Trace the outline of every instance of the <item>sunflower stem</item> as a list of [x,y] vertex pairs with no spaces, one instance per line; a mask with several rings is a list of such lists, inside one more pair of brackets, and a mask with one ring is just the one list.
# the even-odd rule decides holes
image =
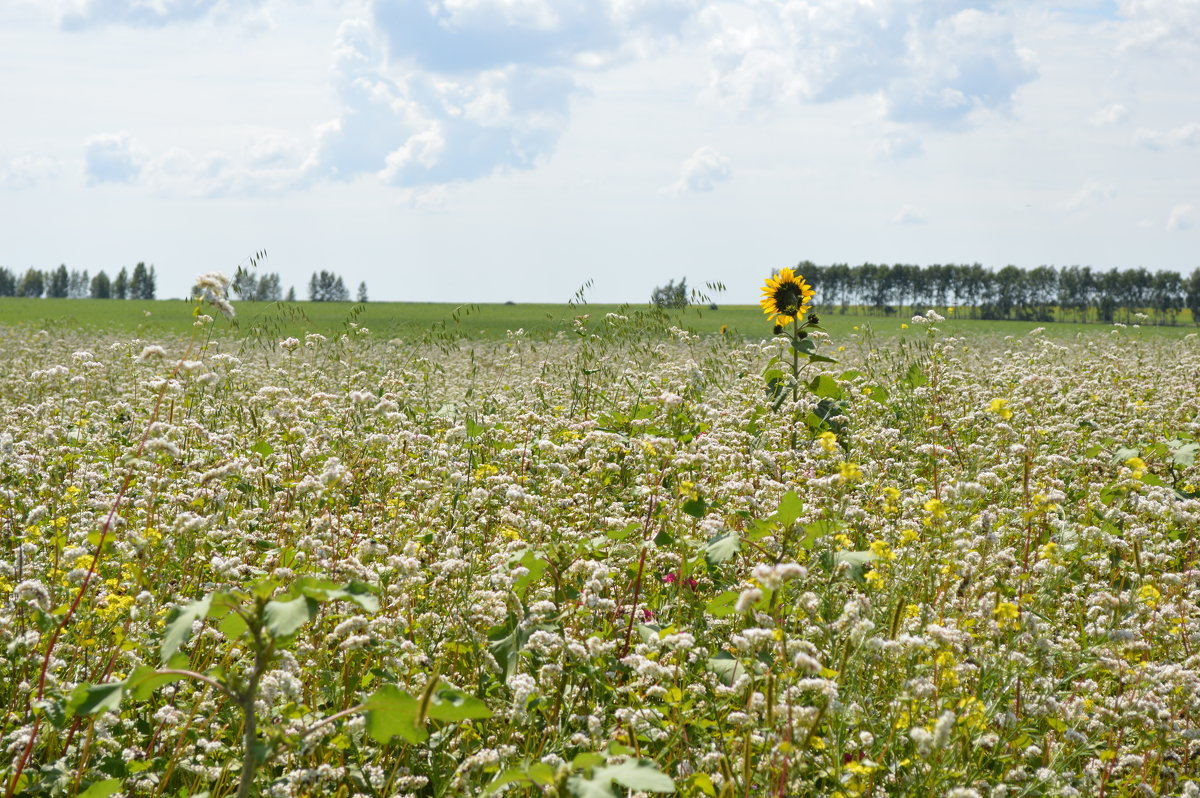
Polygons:
[[797,442],[798,411],[797,406],[799,391],[799,326],[798,318],[793,326],[792,337],[792,420],[790,435],[790,448],[795,450]]

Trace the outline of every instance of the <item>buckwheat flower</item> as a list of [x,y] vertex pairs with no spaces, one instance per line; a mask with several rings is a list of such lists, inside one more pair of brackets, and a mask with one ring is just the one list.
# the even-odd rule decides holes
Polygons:
[[756,603],[762,599],[763,595],[762,591],[757,588],[749,588],[741,591],[735,605],[735,611],[739,613],[744,613],[749,612]]
[[932,751],[933,747],[932,743],[933,739],[933,735],[926,729],[920,726],[915,726],[909,729],[909,736],[912,741],[917,747],[918,753],[923,756],[927,756]]
[[25,580],[16,585],[12,593],[17,600],[46,612],[50,610],[51,598],[48,590],[42,582],[35,580]]
[[161,359],[166,356],[166,351],[161,345],[146,345],[141,351],[138,358],[143,361],[149,360],[153,358]]
[[933,733],[932,744],[935,749],[944,748],[948,743],[957,717],[953,711],[947,710],[940,716],[935,724]]

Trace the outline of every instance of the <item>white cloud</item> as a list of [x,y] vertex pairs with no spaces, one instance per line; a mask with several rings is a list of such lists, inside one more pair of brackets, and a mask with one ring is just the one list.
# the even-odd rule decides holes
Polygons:
[[709,146],[703,146],[698,149],[683,163],[679,179],[671,185],[663,189],[661,193],[675,195],[711,192],[717,184],[729,180],[732,174],[730,160]]
[[59,26],[67,30],[80,30],[111,25],[152,28],[191,22],[207,18],[223,19],[242,15],[262,5],[262,0],[68,0],[57,4]]
[[553,151],[567,123],[570,99],[582,91],[568,72],[560,68],[510,64],[463,75],[441,75],[414,68],[395,77],[383,57],[381,45],[370,25],[361,19],[343,22],[335,48],[333,82],[344,111],[320,130],[316,149],[306,168],[310,177],[350,179],[362,174],[374,174],[390,184],[408,187],[476,179],[507,169],[530,169]]
[[1193,54],[1200,49],[1200,0],[1115,0],[1123,21],[1120,26],[1120,50],[1158,51],[1170,53]]
[[84,157],[84,174],[89,185],[96,185],[104,183],[130,183],[136,180],[141,170],[141,158],[135,150],[134,144],[126,133],[104,134],[92,137],[86,142]]
[[1176,147],[1191,147],[1200,146],[1200,123],[1190,123],[1179,127],[1165,131],[1142,128],[1137,129],[1134,134],[1133,140],[1136,145],[1153,150],[1161,150]]
[[928,220],[926,212],[920,208],[910,204],[904,204],[891,221],[896,224],[907,225],[925,224]]
[[24,155],[9,159],[7,162],[0,162],[0,189],[22,189],[31,187],[49,178],[56,176],[60,170],[61,164],[53,159],[28,155]]
[[1099,127],[1104,127],[1116,125],[1127,119],[1129,113],[1127,108],[1123,105],[1119,104],[1111,104],[1098,110],[1089,117],[1090,124]]
[[412,61],[424,69],[444,73],[487,70],[512,65],[532,65],[549,67],[602,65],[637,51],[639,42],[677,35],[705,0],[469,0],[374,0],[372,7],[373,21],[386,36],[392,59]]
[[749,106],[799,100],[826,102],[857,96],[873,96],[882,99],[889,120],[943,127],[961,126],[972,112],[986,109],[1006,111],[1017,88],[1037,77],[1031,54],[1016,48],[1011,19],[1001,11],[1003,4],[941,1],[881,0],[874,2],[817,2],[765,0],[750,7],[717,7],[704,16],[712,30],[712,88],[718,95]]
[[1088,180],[1064,202],[1064,209],[1069,212],[1079,211],[1097,205],[1114,197],[1116,192],[1115,186],[1092,180]]
[[1174,207],[1170,212],[1167,222],[1167,229],[1176,232],[1181,232],[1189,230],[1193,228],[1196,222],[1196,209],[1191,204],[1182,204]]
[[924,153],[922,142],[908,130],[901,128],[893,128],[876,138],[870,145],[869,152],[872,158],[882,161],[898,162],[917,157]]

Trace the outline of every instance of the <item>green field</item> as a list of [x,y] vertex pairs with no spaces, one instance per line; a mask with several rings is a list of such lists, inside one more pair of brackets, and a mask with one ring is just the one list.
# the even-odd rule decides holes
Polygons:
[[[459,331],[465,337],[475,339],[500,339],[510,330],[523,329],[531,337],[540,338],[571,329],[572,318],[585,313],[597,318],[609,313],[632,313],[648,309],[645,305],[588,304],[573,307],[567,304],[457,305],[446,303],[373,302],[358,306],[353,303],[262,303],[235,302],[238,314],[233,327],[242,334],[261,333],[268,336],[298,336],[308,332],[337,333],[352,321],[371,329],[376,337],[419,339],[438,331]],[[0,298],[0,325],[23,325],[52,332],[84,329],[149,338],[186,335],[192,323],[191,303],[178,300],[139,301]],[[696,307],[670,314],[676,325],[702,333],[717,333],[723,328],[746,338],[769,337],[771,330],[757,305],[722,305],[716,310]],[[1079,333],[1104,333],[1110,325],[1016,321],[956,320],[951,312],[942,327],[949,334],[1023,335],[1040,326],[1052,337],[1073,337]],[[824,311],[817,307],[823,325],[835,339],[845,340],[868,325],[876,335],[889,337],[903,332],[910,316],[882,317]],[[1179,337],[1197,329],[1190,322],[1174,326],[1141,327],[1143,335]]]

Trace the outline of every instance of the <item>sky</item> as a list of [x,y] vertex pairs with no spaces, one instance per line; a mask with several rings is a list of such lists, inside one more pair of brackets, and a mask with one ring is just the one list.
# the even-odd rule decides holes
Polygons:
[[1200,261],[1200,0],[1009,0],[744,0],[0,0],[0,264],[20,273],[30,267],[116,271],[142,260],[157,267],[159,297],[184,296],[199,272],[232,272],[256,251],[303,299],[313,271],[334,270],[353,288],[364,281],[372,300],[460,302],[564,302],[590,279],[589,302],[640,302],[671,279],[724,284],[719,302],[754,303],[766,274],[800,262],[954,263],[1165,268],[1189,273]]

